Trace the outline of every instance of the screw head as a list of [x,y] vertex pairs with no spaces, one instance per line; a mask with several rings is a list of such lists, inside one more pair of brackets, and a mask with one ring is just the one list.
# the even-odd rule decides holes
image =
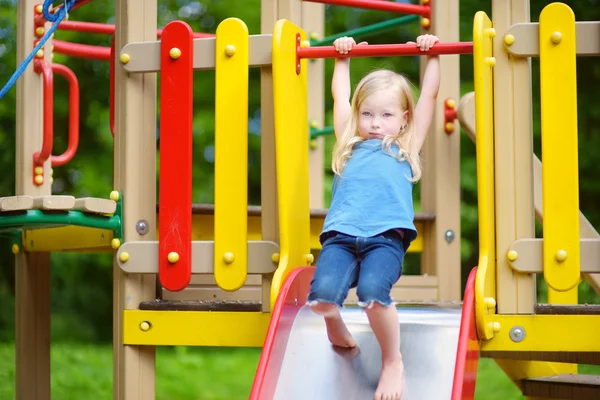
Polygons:
[[447,230],[445,233],[444,237],[447,242],[450,243],[455,239],[455,233],[451,230]]
[[509,335],[511,339],[515,342],[519,342],[523,341],[526,335],[525,329],[521,326],[515,326],[510,329]]
[[149,227],[149,223],[145,220],[141,220],[136,223],[136,231],[141,235],[145,235],[147,232],[148,234]]

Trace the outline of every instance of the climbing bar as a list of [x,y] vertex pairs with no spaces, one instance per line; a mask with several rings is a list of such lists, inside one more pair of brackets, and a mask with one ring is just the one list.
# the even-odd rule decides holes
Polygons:
[[573,11],[566,4],[554,3],[545,7],[541,12],[539,26],[541,113],[542,186],[544,254],[544,277],[549,287],[548,298],[550,304],[577,304],[577,286],[580,280],[579,197],[578,160],[577,89],[575,18]]
[[310,134],[310,139],[314,139],[320,136],[324,136],[330,134],[334,132],[334,127],[332,126],[328,126],[321,129],[312,129],[311,127]]
[[193,84],[193,39],[191,27],[183,21],[172,21],[164,29],[160,52],[161,61],[160,78],[160,141],[159,236],[159,278],[164,288],[170,291],[180,291],[188,285],[191,279],[192,203],[192,140]]
[[52,63],[52,70],[53,72],[62,76],[66,79],[69,85],[69,121],[68,146],[64,153],[58,156],[51,156],[51,166],[60,166],[69,162],[75,155],[78,147],[79,135],[79,98],[80,100],[79,86],[77,78],[73,71],[64,65]]
[[98,60],[109,61],[110,57],[110,48],[108,47],[80,44],[57,40],[53,40],[52,43],[54,47],[54,52],[74,57],[89,59],[94,59]]
[[338,38],[346,36],[357,38],[363,36],[373,33],[379,33],[396,27],[399,25],[418,19],[418,16],[414,15],[409,15],[382,22],[351,30],[326,37],[320,40],[310,40],[311,46],[316,46],[329,45]]
[[42,174],[35,174],[36,167],[43,167],[44,162],[51,156],[53,144],[53,76],[52,67],[42,59],[34,59],[34,73],[42,74],[43,80],[43,132],[42,147],[41,151],[33,154],[33,167],[34,173],[33,180],[36,185],[43,183],[43,176],[41,179],[37,179],[40,183],[36,183],[36,178]]
[[303,0],[305,1],[332,5],[375,10],[419,15],[425,17],[430,17],[430,7],[427,5],[418,5],[394,2],[395,1],[379,0]]
[[326,58],[368,57],[399,56],[439,55],[466,54],[473,54],[473,46],[472,42],[457,42],[455,43],[436,43],[429,51],[422,51],[414,44],[396,44],[366,45],[356,46],[347,55],[340,55],[333,46],[307,47],[303,47],[297,46],[296,52],[299,59],[311,58],[315,59]]
[[238,18],[227,18],[219,24],[216,31],[215,62],[215,195],[214,233],[215,237],[214,258],[214,275],[217,285],[223,290],[234,291],[242,287],[246,282],[248,267],[248,230],[247,226],[248,192],[248,102],[249,68],[248,49],[249,35],[247,25]]

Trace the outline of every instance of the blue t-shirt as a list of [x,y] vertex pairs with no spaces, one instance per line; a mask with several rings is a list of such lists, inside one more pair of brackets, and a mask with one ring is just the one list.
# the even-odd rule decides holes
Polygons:
[[399,149],[394,143],[389,151],[383,148],[381,139],[371,139],[355,144],[352,155],[348,160],[340,176],[334,175],[332,201],[325,220],[322,233],[334,231],[357,237],[371,237],[393,229],[404,229],[404,241],[405,251],[418,234],[414,222],[414,212],[412,194],[413,183],[408,179],[412,179],[412,170],[408,161],[399,162],[395,157]]

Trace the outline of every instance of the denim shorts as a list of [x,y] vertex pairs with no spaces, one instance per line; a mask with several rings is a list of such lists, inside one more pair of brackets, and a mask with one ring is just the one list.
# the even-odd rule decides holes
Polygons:
[[320,302],[332,303],[342,307],[350,289],[356,287],[360,307],[370,306],[374,301],[386,307],[393,303],[390,293],[393,285],[400,279],[405,252],[402,238],[398,232],[391,230],[372,237],[357,237],[335,232],[325,234],[308,297],[308,305]]

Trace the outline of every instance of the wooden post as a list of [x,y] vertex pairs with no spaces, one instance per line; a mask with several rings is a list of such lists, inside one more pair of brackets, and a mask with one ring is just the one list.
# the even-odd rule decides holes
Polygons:
[[[324,92],[324,82],[325,78],[324,67],[325,59],[310,59],[308,62],[308,105],[309,125],[318,128],[323,128],[325,124],[324,117],[324,109],[325,105]],[[323,136],[310,141],[309,156],[309,199],[311,208],[324,208],[324,149],[325,141]],[[309,2],[302,2],[302,23],[301,27],[306,31],[310,39],[322,38],[325,34],[324,29],[324,4]]]
[[[16,400],[50,400],[50,253],[20,253],[16,256],[15,333],[16,380]],[[33,71],[32,61],[16,84],[17,95],[16,114],[16,195],[29,195],[38,196],[51,194],[50,179],[46,178],[40,187],[33,183],[33,154],[41,150],[42,138],[42,97],[43,93],[41,76]],[[41,2],[37,0],[23,0],[18,2],[17,11],[17,65],[22,62],[34,48],[34,7]],[[50,159],[44,163],[44,177],[50,177]],[[45,55],[46,62],[52,61],[48,50]],[[49,49],[51,44],[49,40],[44,49]],[[49,22],[45,28],[50,28]]]
[[499,314],[526,313],[533,313],[536,297],[535,274],[517,274],[510,268],[506,255],[506,249],[517,239],[534,237],[534,222],[533,179],[532,154],[533,150],[530,63],[528,58],[511,58],[506,50],[502,34],[513,24],[530,21],[530,0],[495,1],[492,4],[493,27],[496,33],[493,50],[496,61],[494,68],[494,99],[495,129],[496,233],[497,275],[497,305]]
[[[272,66],[261,67],[261,226],[262,240],[268,240],[279,243],[278,215],[277,181],[275,154],[275,141],[273,97]],[[272,34],[278,13],[278,0],[261,0],[261,34]],[[270,296],[272,275],[262,274],[262,309],[265,313],[270,311]]]
[[[424,250],[422,254],[422,274],[434,275],[438,277],[439,287],[437,300],[461,300],[461,269],[460,246],[461,240],[460,217],[460,130],[456,120],[454,132],[448,135],[444,129],[444,104],[446,99],[451,98],[458,102],[460,92],[459,81],[459,55],[446,55],[440,57],[441,71],[441,83],[432,126],[423,150],[423,175],[421,183],[421,204],[423,212],[435,213],[435,221],[427,226],[424,232],[418,232],[425,240]],[[428,33],[437,35],[443,42],[459,42],[459,0],[432,1],[431,20],[431,27],[427,29],[421,28],[421,34]],[[426,57],[421,57],[421,80],[426,63]]]
[[[148,2],[144,0],[116,0],[115,75],[115,134],[114,157],[114,189],[123,192],[123,224],[124,242],[156,239],[156,73],[129,74],[121,67],[120,50],[127,42],[156,41],[157,15],[156,1]],[[150,346],[123,346],[122,327],[123,309],[137,309],[140,302],[153,300],[156,294],[155,275],[126,274],[119,267],[115,259],[113,266],[114,320],[113,347],[114,355],[114,376],[113,385],[114,399],[141,400],[155,398],[155,348]],[[143,236],[136,231],[136,222],[146,220],[149,228]]]

